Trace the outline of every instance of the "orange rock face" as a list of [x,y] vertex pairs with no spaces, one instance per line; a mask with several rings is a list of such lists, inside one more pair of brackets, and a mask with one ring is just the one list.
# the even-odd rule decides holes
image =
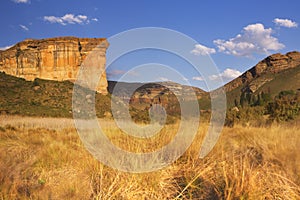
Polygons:
[[87,38],[65,37],[58,37],[60,38],[55,38],[36,40],[30,39],[23,41],[4,51],[0,51],[0,71],[3,71],[8,74],[26,79],[27,80],[33,80],[37,78],[62,81],[67,80],[74,81],[77,77],[77,73],[82,63],[89,53],[96,48],[97,53],[101,56],[100,63],[96,65],[103,71],[101,80],[97,88],[97,91],[103,94],[107,94],[107,82],[105,70],[105,65],[106,61],[105,54],[109,45],[106,39],[100,38]]

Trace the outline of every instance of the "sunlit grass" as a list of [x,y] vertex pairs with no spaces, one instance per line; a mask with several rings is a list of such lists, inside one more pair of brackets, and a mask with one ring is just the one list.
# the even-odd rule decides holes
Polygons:
[[[190,148],[172,165],[155,172],[136,174],[122,172],[103,165],[92,156],[84,147],[80,140],[72,121],[68,119],[5,117],[1,116],[0,127],[0,199],[300,199],[300,157],[299,153],[300,139],[300,132],[299,127],[274,126],[266,128],[245,127],[224,128],[220,139],[211,153],[203,159],[198,158],[200,146],[207,129],[207,124],[201,126],[197,136]],[[134,139],[116,128],[113,121],[101,120],[101,126],[109,139],[117,146],[135,152],[150,152],[166,144],[171,140],[178,125],[168,125],[157,135],[145,142],[141,139]]]

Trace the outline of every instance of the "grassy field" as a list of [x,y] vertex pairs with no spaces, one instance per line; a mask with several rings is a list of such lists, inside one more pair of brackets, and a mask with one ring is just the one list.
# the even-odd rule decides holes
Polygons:
[[[300,139],[300,132],[299,127],[278,125],[265,128],[235,126],[231,128],[225,127],[217,144],[211,153],[203,159],[198,158],[199,149],[208,124],[201,125],[195,140],[187,152],[171,165],[156,172],[136,174],[121,172],[103,165],[87,152],[80,140],[74,127],[72,119],[16,117],[0,116],[0,199],[129,199],[245,199],[300,199],[300,157],[299,153]],[[107,135],[113,143],[123,148],[136,152],[149,152],[159,148],[171,140],[179,124],[168,125],[156,136],[144,142],[139,139],[134,139],[127,136],[115,127],[113,121],[101,120],[101,125]]]

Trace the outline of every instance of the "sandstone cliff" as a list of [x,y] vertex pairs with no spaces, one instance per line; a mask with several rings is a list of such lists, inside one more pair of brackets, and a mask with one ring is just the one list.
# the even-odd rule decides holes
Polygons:
[[276,74],[288,69],[294,68],[300,65],[300,53],[295,51],[294,52],[290,52],[285,55],[279,54],[281,53],[274,54],[268,57],[261,61],[255,66],[249,70],[247,71],[239,77],[230,82],[225,85],[225,90],[227,91],[231,91],[240,86],[244,84],[244,83],[249,84],[249,89],[251,92],[255,92],[260,86],[269,81],[273,78],[271,76],[270,78],[258,79],[261,75],[268,73],[271,74]]
[[62,81],[67,80],[73,81],[77,78],[77,73],[83,61],[92,50],[96,50],[101,56],[100,70],[103,70],[101,81],[97,87],[97,91],[103,94],[107,94],[107,82],[105,70],[105,64],[106,60],[105,55],[108,44],[107,40],[102,38],[87,38],[65,37],[59,37],[57,38],[43,39],[39,40],[29,39],[23,41],[4,51],[0,51],[0,70],[8,74],[26,79],[27,80],[33,80],[37,78]]

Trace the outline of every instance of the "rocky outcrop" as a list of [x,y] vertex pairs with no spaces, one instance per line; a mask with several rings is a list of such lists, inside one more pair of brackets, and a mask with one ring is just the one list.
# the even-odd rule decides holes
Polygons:
[[[294,68],[300,65],[300,53],[295,51],[288,53],[284,55],[279,53],[278,54],[274,54],[268,57],[261,61],[255,66],[249,70],[247,71],[239,77],[230,82],[225,85],[225,90],[227,91],[231,91],[245,83],[250,83],[253,79],[257,79],[259,77],[263,74],[268,73],[275,74],[288,69]],[[262,84],[271,80],[260,80],[259,79],[258,84],[252,83],[250,89],[254,93],[258,87]]]
[[[160,101],[166,100],[169,97],[173,96],[178,98],[182,98],[183,100],[190,101],[194,100],[195,95],[197,99],[201,99],[204,95],[208,95],[208,93],[198,88],[190,86],[180,84],[168,81],[169,82],[164,82],[142,83],[131,83],[119,82],[109,81],[109,92],[115,96],[123,100],[129,100],[134,103],[138,102],[143,103],[156,103],[157,100],[160,99]],[[132,87],[137,88],[132,95]],[[116,87],[114,87],[118,84],[117,90]]]
[[107,40],[102,38],[87,38],[65,37],[60,37],[56,38],[44,39],[39,40],[29,39],[23,41],[4,51],[0,51],[0,70],[8,74],[26,79],[27,80],[33,80],[37,78],[62,81],[67,80],[73,81],[76,80],[77,73],[83,61],[92,50],[96,50],[101,56],[101,63],[97,64],[103,71],[101,81],[97,87],[97,91],[103,94],[107,94],[107,82],[105,70],[105,64],[106,60],[105,55],[108,44]]

